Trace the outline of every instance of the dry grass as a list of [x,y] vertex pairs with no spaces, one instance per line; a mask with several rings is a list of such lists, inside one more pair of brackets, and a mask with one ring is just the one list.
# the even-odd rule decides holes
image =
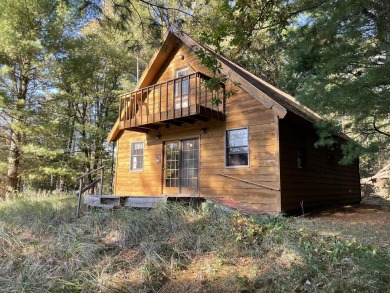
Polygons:
[[310,225],[310,219],[249,217],[236,213],[230,213],[214,204],[203,206],[172,203],[151,210],[121,209],[113,212],[104,210],[84,211],[81,218],[74,219],[75,196],[50,195],[24,197],[0,203],[0,292],[389,292],[388,286],[390,282],[389,251],[376,243],[368,243],[333,233],[323,234]]

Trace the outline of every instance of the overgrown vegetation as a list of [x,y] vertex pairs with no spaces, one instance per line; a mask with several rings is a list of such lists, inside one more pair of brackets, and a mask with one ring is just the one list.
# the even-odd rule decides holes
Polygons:
[[121,209],[113,212],[106,210],[83,211],[83,216],[78,219],[74,218],[75,197],[64,195],[29,195],[18,199],[0,202],[0,292],[7,292],[387,292],[390,279],[390,251],[368,245],[359,240],[347,240],[332,236],[320,235],[299,225],[302,220],[279,217],[246,216],[209,203],[201,205],[195,204],[170,203],[151,210]]

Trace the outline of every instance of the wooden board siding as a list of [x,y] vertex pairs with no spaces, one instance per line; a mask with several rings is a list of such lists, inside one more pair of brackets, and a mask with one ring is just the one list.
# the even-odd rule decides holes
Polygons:
[[[153,84],[161,83],[175,78],[176,70],[181,69],[188,67],[189,70],[189,74],[197,72],[201,72],[206,75],[211,77],[212,73],[209,69],[199,63],[198,59],[194,51],[190,48],[178,42],[176,47],[160,69],[159,71],[155,72],[155,76]],[[183,60],[179,58],[180,55],[184,56]]]
[[[205,196],[223,196],[228,199],[240,202],[242,204],[261,209],[270,212],[278,212],[277,199],[280,192],[241,181],[236,179],[246,180],[254,183],[258,183],[278,189],[279,187],[279,180],[278,178],[279,168],[277,160],[278,154],[276,146],[277,125],[275,123],[275,115],[271,110],[267,109],[257,101],[239,88],[237,94],[233,96],[228,100],[226,110],[226,119],[224,128],[207,133],[207,139],[202,142],[201,156],[202,166],[200,175],[201,189],[201,194]],[[249,138],[249,167],[225,168],[225,130],[239,128],[248,126]],[[220,174],[227,175],[231,177],[225,177]]]
[[[151,131],[147,134],[125,131],[118,141],[115,191],[115,195],[133,195],[160,196],[162,191],[163,142],[189,138],[200,138],[199,179],[199,195],[207,197],[221,197],[237,201],[244,205],[264,210],[268,212],[277,212],[281,211],[280,202],[280,191],[278,140],[278,119],[274,112],[264,106],[240,88],[227,84],[227,90],[234,89],[238,92],[228,100],[226,107],[226,121],[211,120],[207,122],[198,121],[193,124],[187,124],[179,126],[160,127],[159,132],[161,136],[160,140],[154,139],[158,131]],[[227,129],[234,129],[248,126],[249,138],[249,167],[225,168],[225,133]],[[185,46],[179,45],[173,52],[154,79],[154,83],[159,83],[174,78],[176,69],[188,66],[190,73],[199,71],[207,75],[211,75],[207,69],[199,64],[193,51]],[[130,142],[144,141],[144,171],[130,171]],[[271,187],[267,188],[239,180],[245,180]],[[156,155],[161,156],[161,163],[156,163]],[[200,128],[207,128],[206,133],[200,133]],[[179,55],[184,55],[184,60],[179,59]],[[222,176],[228,174],[229,178]]]
[[[330,149],[323,147],[315,148],[314,145],[318,138],[313,127],[299,123],[298,117],[292,117],[295,119],[288,119],[293,115],[289,113],[285,119],[279,121],[280,129],[280,138],[281,198],[282,211],[297,210],[301,209],[300,202],[303,202],[304,208],[310,208],[322,206],[356,202],[360,202],[360,185],[359,166],[357,162],[347,166],[342,166],[337,163],[342,157],[340,149],[336,148]],[[297,159],[297,151],[302,151],[303,157],[303,168],[298,168]]]
[[[161,152],[160,142],[143,133],[140,133],[125,131],[118,141],[117,154],[117,159],[115,179],[115,195],[160,195],[161,189],[159,184],[154,184],[154,182],[160,182],[160,176],[156,170],[161,164],[156,163],[156,153],[161,156]],[[130,171],[130,146],[132,142],[137,142],[140,141],[144,141],[144,165],[142,171]]]

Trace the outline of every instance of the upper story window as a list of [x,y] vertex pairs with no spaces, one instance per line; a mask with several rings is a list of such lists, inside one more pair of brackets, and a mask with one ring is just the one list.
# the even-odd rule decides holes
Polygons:
[[143,170],[144,152],[144,142],[132,142],[131,145],[131,151],[130,166],[130,170],[133,171],[141,171]]
[[246,127],[244,128],[234,129],[226,131],[226,167],[243,166],[249,166],[249,153],[248,132],[248,128]]
[[[188,78],[181,80],[177,80],[175,84],[175,109],[178,109],[188,107],[189,82]],[[187,67],[176,70],[175,74],[175,78],[179,78],[181,77],[188,76],[189,74],[189,68]]]

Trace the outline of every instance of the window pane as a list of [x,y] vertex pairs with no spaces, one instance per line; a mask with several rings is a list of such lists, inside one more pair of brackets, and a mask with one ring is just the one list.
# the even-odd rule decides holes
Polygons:
[[248,164],[248,154],[230,154],[232,155],[228,155],[227,165],[230,166],[247,166]]
[[[188,103],[189,83],[189,78],[187,77],[180,80],[182,81],[178,80],[175,82],[175,109],[178,109],[188,107]],[[189,69],[187,68],[182,68],[184,69],[177,70],[175,75],[175,79],[176,78],[184,77],[189,75]]]
[[132,170],[137,169],[137,159],[138,158],[134,157],[132,159]]
[[248,141],[248,128],[241,128],[243,129],[226,130],[226,166],[249,166],[249,159],[248,152],[249,154]]
[[232,130],[229,130],[227,133],[227,145],[228,147],[243,146],[247,146],[248,136],[248,129],[246,128],[242,129]]
[[134,142],[132,143],[131,144],[131,156],[130,163],[131,161],[130,168],[132,170],[142,170],[143,168],[143,159],[144,147],[144,143],[142,142]]

